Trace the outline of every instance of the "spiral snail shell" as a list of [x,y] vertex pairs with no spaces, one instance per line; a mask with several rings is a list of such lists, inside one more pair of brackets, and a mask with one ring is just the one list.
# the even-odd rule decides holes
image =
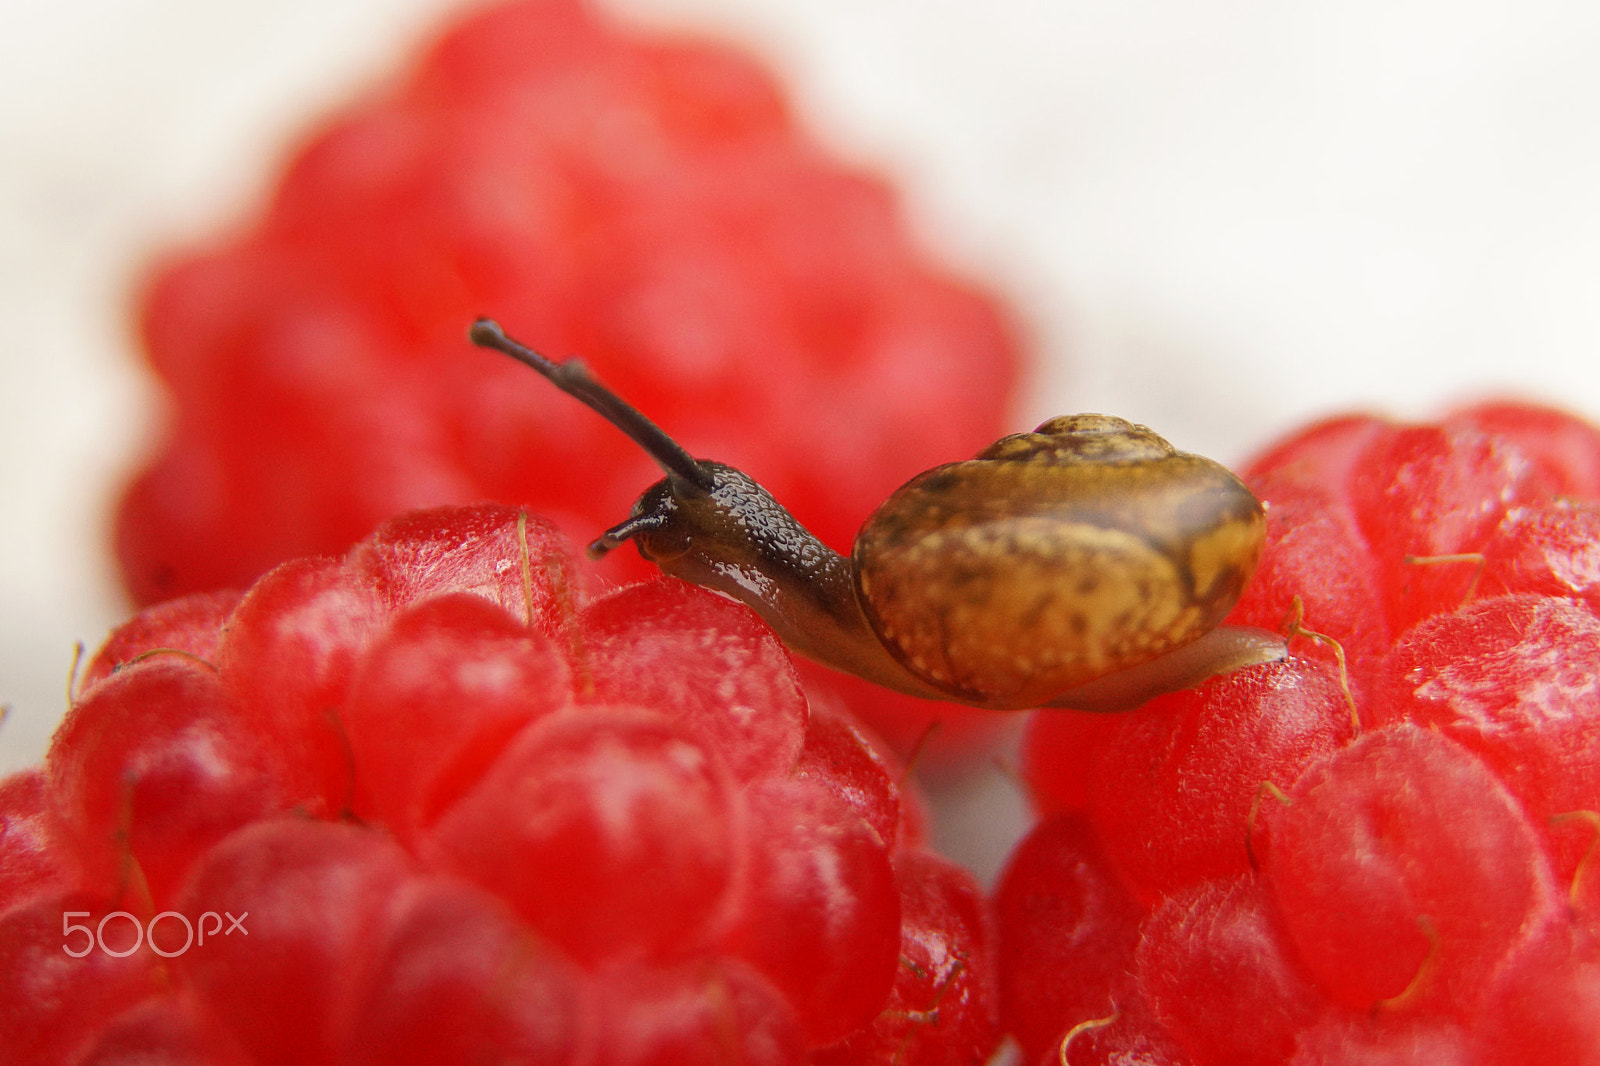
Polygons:
[[694,458],[648,419],[597,382],[579,362],[555,362],[507,337],[497,324],[483,318],[470,331],[471,340],[522,361],[617,425],[658,461],[667,476],[643,492],[628,518],[589,545],[595,558],[629,540],[664,572],[729,594],[755,608],[793,649],[830,666],[910,694],[995,709],[1052,706],[1117,711],[1221,673],[1284,656],[1284,640],[1263,630],[1219,626],[1256,569],[1266,529],[1262,504],[1234,474],[1212,460],[1179,451],[1149,429],[1104,414],[1067,415],[995,442],[972,460],[948,463],[917,476],[890,496],[865,522],[847,559],[822,544],[748,475],[723,464]]

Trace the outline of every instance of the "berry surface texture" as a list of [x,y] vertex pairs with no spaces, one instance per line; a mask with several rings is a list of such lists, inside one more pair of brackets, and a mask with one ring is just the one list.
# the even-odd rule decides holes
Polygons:
[[1269,506],[1269,540],[1261,569],[1232,620],[1279,629],[1291,638],[1289,658],[1158,699],[1129,716],[1035,715],[1025,745],[1025,775],[1042,818],[1013,855],[997,889],[1004,1017],[1028,1064],[1508,1066],[1600,1063],[1600,551],[1600,432],[1553,409],[1492,402],[1456,411],[1435,425],[1401,425],[1359,415],[1319,423],[1265,451],[1241,473]]
[[1000,1041],[992,918],[975,878],[925,848],[922,809],[893,763],[843,709],[807,702],[785,650],[751,611],[712,593],[666,579],[595,593],[551,525],[507,507],[422,511],[392,520],[342,558],[308,558],[279,565],[243,594],[199,594],[150,608],[119,629],[78,673],[73,705],[42,766],[0,782],[0,1044],[8,1064],[213,1063],[983,1063]]

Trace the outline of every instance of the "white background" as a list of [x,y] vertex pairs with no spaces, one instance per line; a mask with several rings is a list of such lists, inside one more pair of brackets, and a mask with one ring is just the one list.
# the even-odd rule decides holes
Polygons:
[[[847,158],[888,169],[903,187],[915,224],[939,254],[1004,288],[1033,330],[1042,359],[1017,423],[1071,410],[1108,410],[1157,426],[1181,446],[1236,460],[1306,417],[1359,405],[1419,417],[1450,401],[1506,388],[1600,413],[1600,5],[1552,0],[830,0],[614,0],[607,6],[659,25],[707,27],[758,49],[784,76],[811,124]],[[159,423],[159,394],[138,367],[129,332],[129,282],[153,250],[215,230],[263,196],[289,138],[386,71],[455,4],[447,0],[52,0],[0,0],[0,699],[13,710],[0,735],[0,771],[35,761],[62,710],[74,640],[94,645],[125,613],[105,550],[110,499]]]

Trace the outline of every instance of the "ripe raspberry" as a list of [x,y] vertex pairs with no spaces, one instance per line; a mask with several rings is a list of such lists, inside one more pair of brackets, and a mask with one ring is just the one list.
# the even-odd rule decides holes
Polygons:
[[0,781],[0,1041],[11,1062],[425,1063],[471,1061],[638,1063],[983,1063],[999,1040],[990,912],[972,877],[921,849],[915,810],[893,767],[842,710],[809,705],[782,645],[750,610],[707,591],[665,579],[597,593],[552,526],[507,507],[481,506],[416,513],[391,521],[341,558],[300,559],[278,566],[242,596],[205,595],[152,608],[113,634],[85,671],[43,768]]
[[1382,1063],[1506,1066],[1530,1062],[1600,1063],[1600,954],[1600,740],[1600,567],[1600,431],[1566,414],[1527,405],[1491,404],[1458,411],[1436,425],[1403,426],[1361,416],[1327,421],[1274,446],[1245,472],[1270,507],[1268,549],[1233,621],[1281,628],[1292,637],[1290,659],[1216,679],[1121,718],[1041,713],[1031,722],[1024,769],[1045,819],[1018,848],[997,892],[1004,1019],[1030,1063],[1064,1061],[1317,1066]]
[[[489,499],[532,504],[581,541],[620,520],[658,473],[649,459],[612,428],[517,367],[469,349],[463,332],[483,313],[556,356],[574,355],[700,454],[749,471],[829,545],[846,552],[860,523],[887,494],[921,469],[973,454],[1007,429],[1006,408],[1018,375],[1018,344],[995,301],[934,267],[910,239],[886,184],[833,162],[795,122],[774,80],[746,55],[706,41],[629,33],[598,17],[582,0],[517,0],[477,12],[443,34],[397,84],[325,124],[290,161],[269,204],[243,233],[167,261],[149,280],[141,306],[144,349],[170,392],[175,415],[164,450],[126,491],[116,528],[124,582],[140,602],[247,583],[288,557],[341,551],[380,522],[409,508]],[[946,707],[845,684],[844,694],[903,749]],[[645,565],[625,552],[605,571],[620,580],[646,577]]]

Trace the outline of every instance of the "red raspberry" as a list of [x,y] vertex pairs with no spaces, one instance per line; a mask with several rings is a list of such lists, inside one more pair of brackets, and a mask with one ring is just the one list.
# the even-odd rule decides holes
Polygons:
[[1600,430],[1549,409],[1498,403],[1466,409],[1428,427],[1356,417],[1324,422],[1274,447],[1249,467],[1246,478],[1269,505],[1269,547],[1233,621],[1281,628],[1292,637],[1290,659],[1213,680],[1121,718],[1041,713],[1031,723],[1024,769],[1045,819],[1018,848],[998,890],[1004,1019],[1032,1063],[1064,1061],[1317,1066],[1376,1063],[1505,1066],[1529,1062],[1600,1063],[1600,847],[1600,567]]
[[[491,499],[534,506],[582,541],[619,521],[659,471],[622,435],[521,368],[469,348],[464,331],[483,313],[555,356],[575,355],[697,453],[747,470],[830,545],[846,552],[861,521],[897,486],[926,467],[971,455],[1001,434],[1019,369],[1018,342],[994,300],[936,268],[910,238],[886,184],[836,163],[795,123],[774,80],[746,55],[716,43],[627,32],[601,19],[582,0],[518,0],[478,11],[445,32],[401,80],[326,124],[295,153],[263,213],[241,233],[170,260],[150,277],[141,308],[146,355],[170,391],[175,415],[165,449],[126,491],[116,527],[124,581],[139,602],[247,583],[286,558],[342,550],[379,523],[408,508]],[[904,751],[930,718],[961,712],[845,682],[843,692]],[[624,580],[648,573],[628,552],[605,572]]]
[[[82,891],[60,882],[44,886],[33,896],[0,909],[0,1035],[9,1061],[20,1063],[61,1063],[73,1061],[73,1054],[95,1030],[158,993],[162,987],[161,960],[148,950],[135,950],[131,920],[111,917],[122,907],[111,904],[105,894]],[[99,944],[86,950],[86,929],[100,932]]]
[[0,905],[11,906],[22,902],[36,893],[47,891],[59,884],[76,882],[80,876],[78,861],[63,839],[64,832],[51,795],[47,775],[40,770],[27,770],[0,780]]
[[393,520],[344,556],[283,563],[240,597],[204,596],[152,608],[113,634],[85,672],[43,768],[0,781],[0,1041],[11,1062],[421,1063],[513,1060],[534,1063],[983,1063],[999,1041],[991,917],[971,876],[920,849],[920,830],[903,815],[899,773],[842,710],[809,706],[786,652],[753,612],[719,595],[666,579],[596,594],[551,525],[509,508],[484,506],[417,513]]

